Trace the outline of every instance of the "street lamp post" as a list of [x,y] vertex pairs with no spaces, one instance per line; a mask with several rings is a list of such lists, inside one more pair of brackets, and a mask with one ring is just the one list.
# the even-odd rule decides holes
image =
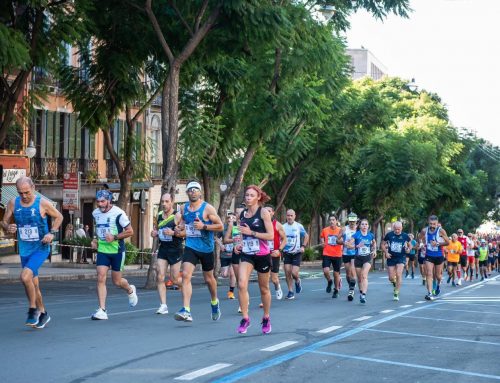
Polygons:
[[29,143],[25,150],[25,155],[28,157],[29,161],[29,167],[30,177],[32,177],[33,176],[32,163],[31,159],[35,156],[37,151],[33,141],[34,140],[30,139]]

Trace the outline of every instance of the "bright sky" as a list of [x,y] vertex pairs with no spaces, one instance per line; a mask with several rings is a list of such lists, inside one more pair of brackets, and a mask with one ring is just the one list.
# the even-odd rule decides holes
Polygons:
[[500,0],[410,0],[413,11],[408,19],[391,16],[383,22],[376,20],[365,12],[359,12],[351,18],[351,29],[347,34],[349,48],[358,48],[362,46],[372,52],[388,69],[389,75],[409,79],[414,78],[419,88],[437,93],[448,108],[451,121],[454,126],[467,128],[500,147]]

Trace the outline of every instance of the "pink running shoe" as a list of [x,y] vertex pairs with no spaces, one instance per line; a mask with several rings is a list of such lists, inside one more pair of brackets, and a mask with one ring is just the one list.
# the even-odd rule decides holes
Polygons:
[[267,334],[271,333],[272,329],[271,324],[270,317],[263,317],[262,322],[262,332],[263,334]]
[[243,334],[245,334],[250,326],[250,319],[248,318],[243,318],[242,320],[241,318],[240,324],[238,328],[238,333]]

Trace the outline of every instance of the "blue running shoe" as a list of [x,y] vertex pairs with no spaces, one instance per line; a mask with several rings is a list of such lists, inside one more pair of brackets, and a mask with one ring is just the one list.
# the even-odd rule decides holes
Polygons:
[[215,305],[211,304],[211,316],[212,320],[216,321],[220,319],[221,315],[220,305],[218,300],[217,303]]
[[440,293],[440,285],[438,284],[437,283],[436,288],[434,294],[436,296],[438,296]]
[[27,326],[33,327],[37,325],[39,321],[39,316],[38,312],[36,308],[29,308],[28,315],[25,324]]
[[289,291],[285,299],[291,300],[295,299],[295,296],[293,292]]
[[302,290],[301,281],[300,279],[296,282],[295,283],[295,291],[297,294],[301,292]]
[[175,320],[179,321],[192,322],[192,316],[189,310],[188,312],[183,306],[179,311],[175,313],[174,318]]

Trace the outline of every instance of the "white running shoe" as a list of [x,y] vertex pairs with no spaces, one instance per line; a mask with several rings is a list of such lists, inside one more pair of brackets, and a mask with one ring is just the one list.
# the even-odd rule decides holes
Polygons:
[[100,308],[96,310],[96,311],[91,317],[92,320],[106,320],[108,319],[108,315],[107,315],[106,311],[101,308]]
[[276,291],[276,299],[278,300],[282,300],[283,296],[283,292],[281,288],[281,286],[279,286],[279,287]]
[[130,285],[131,289],[132,289],[132,293],[128,294],[128,298],[130,307],[134,307],[137,305],[138,301],[138,297],[136,293],[136,288],[134,285]]
[[162,314],[160,315],[168,314],[168,306],[165,304],[161,304],[157,311],[156,310],[156,314]]
[[459,278],[457,282],[457,285],[460,286],[462,285],[462,278]]

